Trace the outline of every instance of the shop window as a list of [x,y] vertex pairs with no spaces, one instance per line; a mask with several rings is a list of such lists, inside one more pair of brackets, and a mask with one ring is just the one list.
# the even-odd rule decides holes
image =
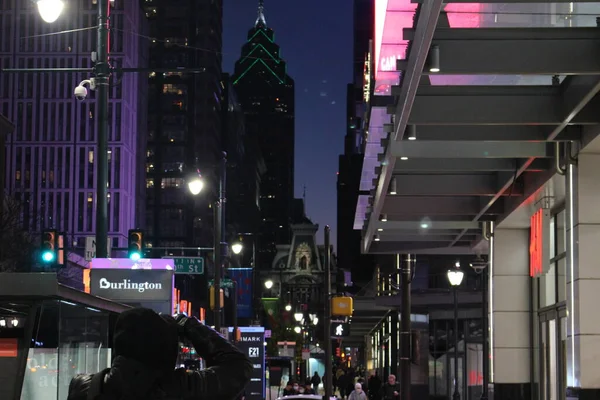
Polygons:
[[67,398],[70,381],[75,375],[85,373],[94,373],[110,366],[111,358],[111,352],[109,338],[109,315],[91,308],[64,301],[49,300],[44,302],[34,333],[29,351],[23,384],[22,399],[44,399],[51,400]]

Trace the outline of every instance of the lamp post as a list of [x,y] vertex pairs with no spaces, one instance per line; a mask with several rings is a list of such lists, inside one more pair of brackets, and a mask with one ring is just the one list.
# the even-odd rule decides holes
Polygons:
[[454,370],[454,387],[453,400],[460,400],[460,395],[458,385],[458,342],[459,344],[458,335],[458,289],[464,277],[464,272],[460,268],[460,262],[456,262],[454,269],[447,270],[447,275],[449,282],[453,289],[454,299]]
[[474,262],[470,264],[471,268],[480,276],[482,299],[482,305],[481,307],[482,315],[482,373],[483,377],[482,382],[482,393],[479,400],[488,400],[489,364],[489,341],[488,336],[489,332],[488,327],[488,311],[487,306],[488,298],[488,274],[487,263],[480,257],[478,257]]
[[[214,282],[213,286],[214,290],[214,325],[216,330],[219,331],[221,327],[221,305],[220,300],[221,280],[223,272],[223,256],[222,252],[223,248],[227,248],[225,222],[226,187],[227,165],[227,153],[223,151],[218,171],[219,185],[219,195],[213,206],[214,217],[213,238],[214,245],[213,248],[213,256],[215,272],[214,273]],[[188,187],[192,195],[197,195],[202,191],[204,184],[200,174],[198,174],[188,180]],[[240,246],[239,251],[242,251]]]

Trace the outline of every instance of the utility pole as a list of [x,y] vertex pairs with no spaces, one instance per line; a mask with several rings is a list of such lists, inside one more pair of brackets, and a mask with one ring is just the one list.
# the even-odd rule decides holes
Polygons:
[[324,334],[325,358],[325,372],[324,377],[326,378],[324,383],[325,395],[325,399],[329,400],[332,395],[332,366],[332,355],[331,326],[331,288],[330,237],[330,227],[326,224],[324,231],[324,245],[325,249],[324,262],[325,266],[324,281],[324,325],[323,330]]
[[98,0],[98,28],[96,62],[94,67],[97,96],[97,116],[98,120],[97,133],[98,137],[96,158],[97,162],[96,229],[96,258],[108,258],[108,198],[108,119],[109,97],[109,81],[111,70],[108,59],[109,45],[109,34],[110,14],[109,0]]
[[401,330],[400,334],[401,344],[400,364],[401,380],[401,400],[411,400],[411,309],[411,285],[413,264],[414,260],[411,259],[411,255],[407,253],[405,262],[401,264],[401,295],[402,299],[401,308]]
[[220,331],[221,325],[221,305],[220,300],[221,280],[223,269],[223,257],[222,250],[227,248],[225,239],[226,235],[225,207],[226,201],[226,185],[227,163],[227,153],[222,151],[222,156],[218,170],[219,184],[219,196],[214,205],[214,248],[213,253],[215,274],[214,279],[214,322],[215,330]]

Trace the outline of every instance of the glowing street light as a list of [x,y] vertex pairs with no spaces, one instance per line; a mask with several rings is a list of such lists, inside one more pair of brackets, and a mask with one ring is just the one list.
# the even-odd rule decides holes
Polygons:
[[265,280],[264,286],[265,284],[265,288],[270,290],[273,286],[273,284],[274,284],[272,280],[267,280],[266,282]]
[[298,312],[294,314],[294,317],[295,321],[300,322],[302,321],[303,317],[303,313],[299,312]]
[[285,307],[285,311],[287,311],[287,312],[291,311],[292,307],[292,305],[288,303]]
[[243,246],[241,242],[237,241],[238,242],[233,243],[231,247],[232,251],[235,255],[237,255],[241,253],[243,249]]
[[199,176],[197,176],[189,180],[188,185],[189,190],[192,195],[197,195],[203,190],[204,184],[203,179]]
[[58,19],[61,14],[63,10],[65,5],[63,0],[37,0],[37,5],[40,16],[45,22],[49,23],[53,23]]
[[295,333],[299,334],[300,332],[301,334],[301,328],[298,326],[297,325],[294,329]]

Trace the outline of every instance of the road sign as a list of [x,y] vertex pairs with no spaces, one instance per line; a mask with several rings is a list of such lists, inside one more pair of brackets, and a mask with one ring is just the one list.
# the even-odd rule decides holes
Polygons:
[[[223,279],[221,279],[220,285],[222,289],[233,289],[234,285],[234,283],[231,279],[225,278]],[[209,282],[209,286],[214,286],[214,280],[210,280]]]
[[[89,237],[86,237],[85,256],[85,261],[90,261],[94,258],[96,258],[96,243],[95,236],[88,236]],[[107,252],[109,258],[111,254],[111,239],[109,238],[107,242]]]
[[175,264],[175,274],[204,274],[204,257],[168,257],[173,259]]
[[302,349],[302,360],[309,360],[310,358],[310,349]]

